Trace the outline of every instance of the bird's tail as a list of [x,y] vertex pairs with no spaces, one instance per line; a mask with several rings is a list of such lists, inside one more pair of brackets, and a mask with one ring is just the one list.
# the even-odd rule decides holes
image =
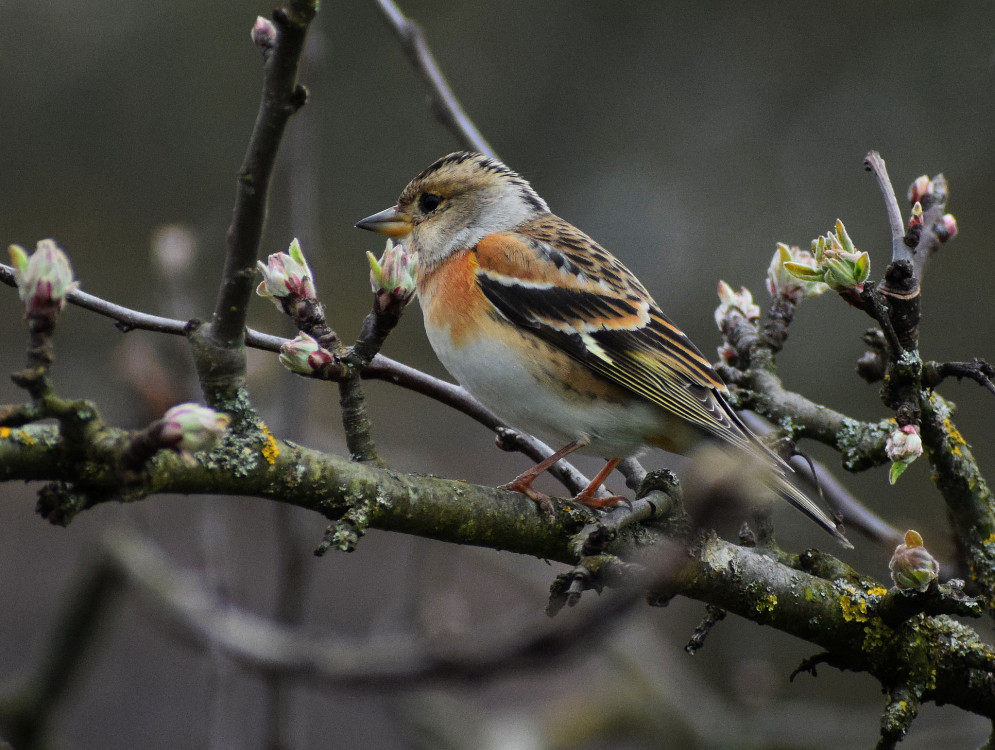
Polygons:
[[[829,517],[827,513],[808,497],[804,492],[789,481],[783,470],[778,466],[770,475],[772,488],[775,492],[834,536],[842,546],[848,549],[852,549],[853,545],[844,534],[839,524]],[[792,471],[791,467],[786,467],[787,471]]]

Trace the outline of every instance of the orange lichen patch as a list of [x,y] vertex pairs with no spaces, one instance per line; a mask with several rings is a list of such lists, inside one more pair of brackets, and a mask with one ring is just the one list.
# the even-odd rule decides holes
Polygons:
[[461,346],[469,338],[478,334],[481,321],[491,306],[484,296],[476,280],[477,263],[474,255],[467,249],[456,252],[440,263],[426,267],[418,267],[418,287],[420,301],[424,311],[427,325],[432,328],[443,329],[448,328],[454,345]]
[[266,439],[261,451],[264,458],[270,465],[274,465],[281,451],[275,438],[269,429],[265,424],[261,424],[261,429]]
[[882,596],[887,593],[887,589],[880,586],[879,586],[870,589],[866,592],[870,595],[877,596]]
[[5,439],[10,437],[11,433],[11,428],[7,427],[0,427],[0,439]]

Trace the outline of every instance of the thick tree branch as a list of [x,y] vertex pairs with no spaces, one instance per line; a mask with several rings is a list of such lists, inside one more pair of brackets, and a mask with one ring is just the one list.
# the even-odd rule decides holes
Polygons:
[[938,394],[923,393],[920,402],[922,413],[921,434],[924,448],[932,469],[932,478],[947,504],[954,527],[970,568],[971,580],[981,586],[991,614],[995,617],[995,500],[974,458],[972,450],[953,423],[951,406]]
[[[970,629],[944,617],[916,619],[891,629],[877,614],[886,590],[851,573],[827,554],[796,557],[759,548],[742,548],[705,534],[686,556],[673,557],[674,541],[651,524],[618,527],[616,537],[604,545],[603,552],[638,564],[659,587],[653,597],[690,596],[819,645],[846,667],[870,672],[885,685],[914,683],[923,687],[923,699],[952,704],[995,718],[995,653]],[[520,494],[435,478],[410,476],[277,441],[269,447],[270,464],[262,448],[237,440],[190,465],[169,454],[153,459],[143,480],[123,495],[129,500],[143,499],[153,492],[246,494],[276,500],[315,510],[333,521],[359,502],[369,506],[369,527],[488,547],[575,564],[574,536],[595,519],[593,511],[557,501],[553,517],[542,516],[531,501]],[[73,505],[47,509],[68,520],[82,509],[123,496],[98,466],[59,461],[57,426],[28,426],[0,438],[0,479],[88,480],[86,485],[77,484]],[[662,584],[654,573],[662,567],[669,572]],[[686,560],[679,570],[671,571],[674,559]]]

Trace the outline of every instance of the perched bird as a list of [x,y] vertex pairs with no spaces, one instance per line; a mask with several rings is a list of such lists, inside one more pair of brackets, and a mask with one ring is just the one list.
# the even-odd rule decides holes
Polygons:
[[653,446],[684,454],[705,438],[717,438],[770,466],[770,483],[777,492],[848,546],[845,536],[818,506],[785,479],[790,467],[761,443],[727,403],[725,384],[686,335],[666,317],[644,287],[618,259],[570,223],[553,214],[529,182],[497,160],[477,153],[459,152],[443,157],[421,172],[402,191],[396,205],[360,221],[356,226],[403,240],[409,252],[417,253],[415,279],[428,337],[439,359],[460,384],[509,424],[562,448],[506,485],[539,501],[545,497],[530,486],[535,478],[574,449],[609,459],[606,467],[574,500],[595,508],[619,501],[596,497],[598,489],[620,460]]

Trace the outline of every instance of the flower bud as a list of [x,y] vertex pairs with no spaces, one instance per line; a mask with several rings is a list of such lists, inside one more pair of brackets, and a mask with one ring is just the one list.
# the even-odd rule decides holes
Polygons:
[[920,202],[916,201],[913,205],[908,223],[908,228],[911,230],[920,227],[923,222],[923,209]]
[[899,589],[924,592],[938,579],[940,567],[938,561],[924,548],[922,538],[915,530],[908,530],[905,535],[905,544],[898,545],[889,563],[889,568],[893,580]]
[[889,483],[894,484],[899,477],[912,462],[921,455],[923,451],[921,438],[918,429],[915,425],[906,425],[891,432],[886,441],[885,449],[887,457],[893,462],[889,474]]
[[279,360],[286,368],[295,373],[303,375],[312,375],[323,366],[333,361],[333,355],[325,349],[312,337],[302,331],[295,339],[286,342],[280,347]]
[[928,176],[924,174],[918,177],[910,186],[907,195],[908,200],[910,204],[914,204],[923,200],[925,196],[931,194],[933,186]]
[[66,303],[66,295],[79,284],[73,280],[73,273],[67,256],[52,239],[38,241],[35,253],[30,256],[18,245],[10,245],[9,250],[20,298],[25,305],[27,317],[46,313],[51,314],[62,310]]
[[161,419],[162,427],[160,435],[164,443],[178,452],[185,453],[201,450],[209,450],[214,447],[224,433],[230,422],[230,416],[216,411],[208,407],[193,403],[185,403],[170,408]]
[[267,265],[257,260],[257,268],[264,278],[255,291],[260,296],[271,300],[277,308],[283,312],[287,311],[298,301],[303,299],[316,301],[317,296],[313,281],[313,275],[304,257],[296,237],[289,246],[289,253],[278,253],[269,255]]
[[828,290],[828,285],[819,281],[805,280],[792,273],[785,266],[786,262],[809,267],[814,266],[814,258],[810,252],[801,250],[798,246],[789,247],[786,243],[778,243],[767,272],[767,289],[772,297],[781,296],[796,303],[805,298],[819,295]]
[[250,35],[253,42],[261,51],[265,58],[268,58],[276,44],[277,38],[277,30],[274,24],[268,19],[262,16],[258,16],[251,30]]
[[957,235],[958,229],[956,219],[950,214],[946,214],[942,216],[941,220],[934,225],[934,231],[942,243],[948,241]]
[[760,319],[760,308],[754,302],[751,292],[745,287],[741,287],[738,292],[725,282],[720,280],[717,291],[720,303],[715,312],[715,320],[718,327],[722,331],[724,321],[734,316],[739,315],[749,322],[754,323]]
[[416,288],[414,273],[416,259],[406,252],[402,244],[395,244],[388,238],[382,257],[378,261],[372,253],[367,252],[367,257],[371,268],[370,279],[372,291],[377,294],[386,292],[391,294],[403,301],[409,300],[414,293]]

